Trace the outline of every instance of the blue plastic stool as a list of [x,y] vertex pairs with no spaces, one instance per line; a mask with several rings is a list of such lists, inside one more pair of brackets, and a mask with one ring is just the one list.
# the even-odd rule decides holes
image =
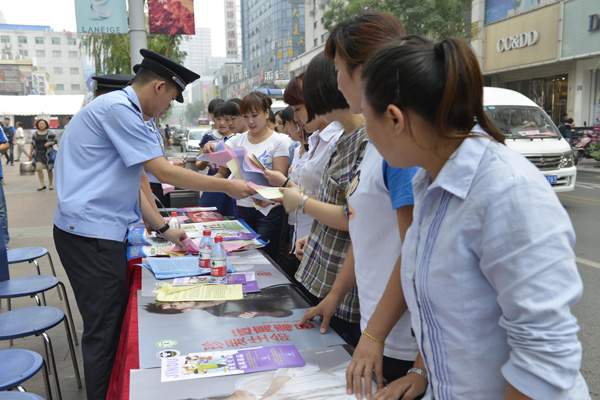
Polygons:
[[62,398],[54,354],[51,340],[46,331],[64,321],[64,325],[74,370],[77,381],[78,387],[82,387],[81,380],[78,367],[71,333],[64,314],[61,310],[52,307],[41,306],[37,307],[28,307],[0,313],[0,340],[7,340],[21,338],[34,335],[43,337],[46,356],[53,372],[58,400],[62,400]]
[[[55,287],[60,288],[59,293],[63,293],[68,318],[74,338],[75,345],[79,344],[72,314],[67,294],[63,283],[58,278],[48,275],[40,275],[28,276],[5,280],[2,280],[4,275],[0,272],[0,299],[4,298],[8,299],[8,309],[11,310],[11,303],[10,299],[13,298],[28,296],[34,297],[40,306],[39,300],[36,293],[42,293]],[[0,270],[2,269],[1,261],[0,263]]]
[[[9,349],[7,350],[0,350],[0,365],[4,366],[0,370],[0,391],[4,391],[14,389],[25,390],[19,385],[32,377],[41,369],[43,369],[46,394],[48,400],[52,399],[46,364],[42,356],[32,351],[17,349]],[[0,399],[25,399],[29,397],[24,397],[15,392],[0,392]],[[33,395],[32,399],[40,399],[41,397]]]
[[[50,263],[52,274],[56,278],[56,273],[51,256],[49,252],[46,248],[40,247],[24,247],[20,248],[11,249],[7,250],[8,265],[13,264],[25,262],[33,263],[36,267],[39,276],[41,274],[40,268],[37,259],[47,255]],[[59,290],[59,297],[62,301],[62,295]],[[45,298],[44,303],[45,305]]]
[[[32,393],[22,392],[0,392],[0,400],[44,400],[43,398],[39,396]],[[48,398],[51,399],[51,397]]]

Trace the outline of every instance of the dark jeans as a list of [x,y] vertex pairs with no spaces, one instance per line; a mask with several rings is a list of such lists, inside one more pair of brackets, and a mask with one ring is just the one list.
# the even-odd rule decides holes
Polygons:
[[6,158],[6,164],[9,164],[13,165],[14,161],[14,145],[11,140],[10,142],[10,146],[9,148],[4,154]]
[[120,333],[127,304],[127,269],[126,244],[121,242],[84,237],[68,233],[54,226],[54,240],[56,248],[73,290],[84,325],[82,340],[82,347],[87,400],[105,400],[107,394],[113,366],[119,342]]
[[10,240],[10,236],[8,230],[8,225],[7,210],[6,203],[3,186],[3,178],[0,178],[0,219],[2,219],[2,227],[4,234],[5,245],[7,246]]
[[237,206],[237,211],[238,219],[244,220],[254,231],[260,235],[260,239],[268,244],[262,249],[277,263],[279,262],[279,252],[283,227],[285,211],[283,206],[278,206],[271,209],[270,213],[265,216],[259,211],[253,208]]

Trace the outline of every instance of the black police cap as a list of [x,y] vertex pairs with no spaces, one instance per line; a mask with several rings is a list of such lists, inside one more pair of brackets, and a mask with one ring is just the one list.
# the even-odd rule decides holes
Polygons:
[[94,76],[93,75],[92,79],[96,80],[96,91],[108,91],[119,90],[124,88],[129,85],[135,76],[131,74],[127,75],[115,74],[104,74],[106,75]]
[[133,70],[137,73],[140,67],[146,68],[172,81],[176,85],[180,92],[176,99],[178,102],[183,103],[183,98],[181,93],[185,90],[186,85],[200,78],[201,76],[170,59],[159,54],[146,49],[141,49],[140,53],[144,58],[141,63],[134,66]]

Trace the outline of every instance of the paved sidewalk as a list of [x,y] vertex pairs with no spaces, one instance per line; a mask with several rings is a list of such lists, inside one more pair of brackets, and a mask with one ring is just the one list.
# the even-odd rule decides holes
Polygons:
[[[45,190],[39,192],[35,191],[39,186],[37,175],[20,175],[20,162],[15,162],[14,167],[3,163],[4,187],[7,206],[10,239],[9,248],[32,246],[40,246],[49,250],[59,279],[65,284],[73,312],[77,334],[80,341],[83,326],[72,291],[54,245],[52,234],[53,218],[57,201],[55,191]],[[54,348],[63,400],[80,400],[86,398],[85,389],[78,389],[68,348],[64,327],[59,325],[48,331]],[[15,340],[13,348],[20,348],[35,351],[43,355],[44,349],[41,337],[32,336],[27,338]],[[27,391],[46,397],[43,381],[40,372],[23,384]],[[24,263],[10,265],[11,278],[36,274],[35,265]],[[63,302],[59,300],[57,289],[46,292],[47,305],[65,310]],[[12,309],[37,305],[31,297],[12,299]],[[42,274],[52,274],[46,257],[39,260]],[[83,363],[81,353],[81,346],[74,347],[83,381]],[[9,341],[1,341],[0,350],[9,348]],[[7,312],[7,301],[2,301],[1,312]],[[48,186],[46,171],[44,171],[46,178],[46,186]],[[54,377],[51,376],[51,387]],[[53,387],[53,396],[56,398]]]

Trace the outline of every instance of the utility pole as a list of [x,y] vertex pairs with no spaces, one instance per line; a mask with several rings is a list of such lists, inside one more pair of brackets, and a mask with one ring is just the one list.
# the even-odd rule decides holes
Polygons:
[[130,41],[131,63],[131,67],[142,62],[143,58],[138,51],[143,48],[147,48],[147,43],[144,8],[144,0],[128,0],[129,8],[129,25]]

